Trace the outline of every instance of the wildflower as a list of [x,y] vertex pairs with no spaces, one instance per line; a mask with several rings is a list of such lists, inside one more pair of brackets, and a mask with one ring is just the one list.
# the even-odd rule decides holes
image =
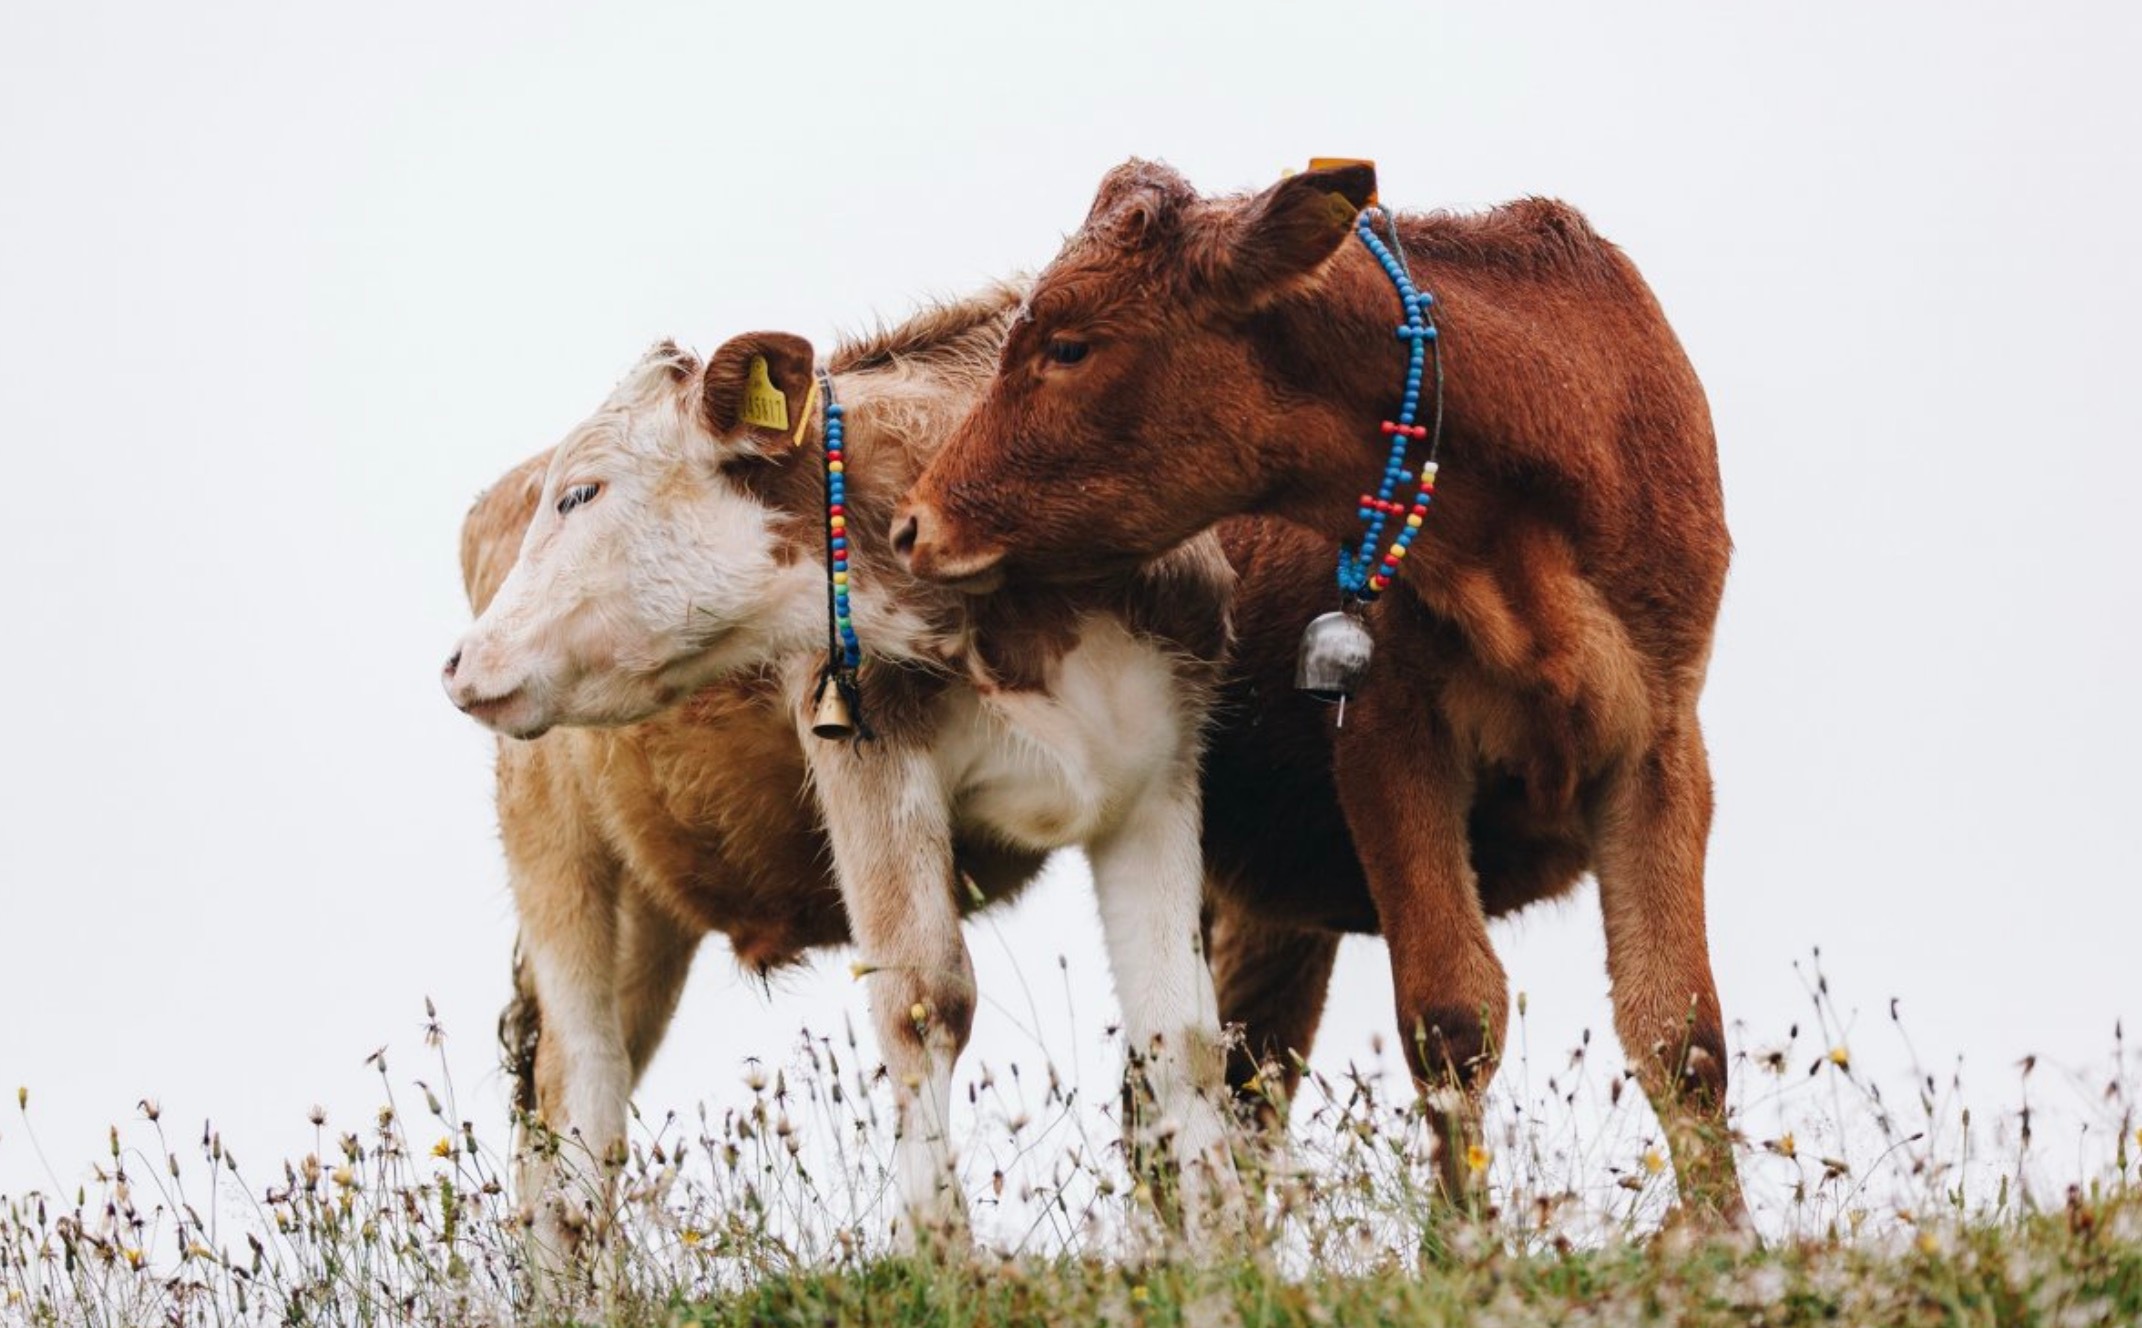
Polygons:
[[1644,1170],[1650,1176],[1658,1176],[1665,1169],[1665,1160],[1656,1148],[1645,1150],[1640,1161]]
[[1849,1072],[1850,1066],[1850,1056],[1847,1048],[1840,1044],[1829,1051],[1827,1058],[1830,1063],[1842,1070]]
[[694,1227],[684,1227],[680,1233],[680,1239],[687,1248],[697,1248],[704,1239],[704,1233]]
[[1789,1159],[1796,1157],[1796,1140],[1793,1132],[1788,1132],[1770,1145],[1771,1150],[1779,1155]]
[[1921,1230],[1915,1242],[1920,1253],[1930,1257],[1938,1254],[1941,1248],[1941,1244],[1937,1236],[1931,1231]]
[[454,1150],[454,1146],[451,1138],[442,1136],[433,1146],[431,1150],[432,1156],[442,1159],[452,1157]]
[[324,1125],[327,1113],[323,1105],[315,1104],[311,1108],[308,1114],[309,1121],[316,1127]]
[[355,1188],[356,1182],[354,1174],[351,1168],[347,1166],[338,1166],[332,1172],[330,1178],[336,1186],[346,1189]]
[[122,1250],[123,1256],[130,1267],[138,1270],[142,1265],[144,1258],[144,1253],[140,1248],[128,1247]]
[[1143,1283],[1133,1285],[1130,1290],[1130,1299],[1137,1304],[1146,1304],[1149,1299],[1149,1287]]
[[187,1257],[213,1261],[215,1257],[214,1252],[203,1243],[196,1241],[186,1246],[185,1253]]
[[928,1018],[928,1009],[922,1002],[917,1002],[911,1006],[910,1013],[911,1021],[919,1025],[925,1023]]
[[1478,1144],[1468,1146],[1466,1157],[1468,1171],[1476,1177],[1485,1172],[1491,1159],[1491,1151]]

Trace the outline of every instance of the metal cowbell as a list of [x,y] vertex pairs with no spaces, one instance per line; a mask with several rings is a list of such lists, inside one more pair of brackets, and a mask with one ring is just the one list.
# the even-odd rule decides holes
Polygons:
[[828,679],[821,687],[811,718],[811,730],[814,736],[825,739],[844,740],[855,738],[857,730],[849,704],[839,685]]
[[1358,691],[1373,654],[1373,638],[1357,615],[1344,611],[1331,611],[1317,617],[1305,628],[1298,656],[1294,686],[1322,700],[1343,703]]

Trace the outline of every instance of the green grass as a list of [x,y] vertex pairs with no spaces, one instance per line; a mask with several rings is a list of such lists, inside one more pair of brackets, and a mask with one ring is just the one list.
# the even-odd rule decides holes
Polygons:
[[[873,1058],[854,1041],[805,1036],[782,1066],[751,1070],[739,1100],[638,1125],[630,1156],[616,1172],[611,1238],[549,1275],[514,1202],[504,1124],[468,1121],[445,1074],[399,1081],[377,1057],[381,1103],[352,1126],[315,1113],[316,1146],[303,1156],[247,1171],[214,1130],[173,1142],[153,1104],[112,1135],[87,1184],[0,1196],[0,1324],[382,1324],[535,1323],[876,1325],[1070,1323],[1212,1326],[1404,1324],[2142,1324],[2142,1142],[2132,1098],[2137,1064],[2116,1032],[2112,1064],[2065,1098],[2026,1062],[2012,1106],[1972,1115],[1958,1074],[1943,1083],[1910,1063],[1878,1076],[1846,1040],[1820,971],[1810,974],[1811,1017],[1782,1040],[1740,1039],[1734,1114],[1746,1184],[1764,1236],[1704,1232],[1670,1221],[1672,1186],[1653,1118],[1619,1068],[1595,1068],[1588,1043],[1551,1062],[1512,1055],[1490,1112],[1483,1210],[1457,1213],[1437,1193],[1425,1132],[1402,1076],[1377,1065],[1303,1083],[1283,1150],[1243,1142],[1244,1171],[1263,1207],[1220,1253],[1186,1260],[1129,1182],[1118,1143],[1112,1086],[974,1066],[961,1164],[981,1243],[929,1258],[894,1258],[886,1240],[890,1109]],[[33,1096],[23,1091],[7,1146],[36,1148]]]

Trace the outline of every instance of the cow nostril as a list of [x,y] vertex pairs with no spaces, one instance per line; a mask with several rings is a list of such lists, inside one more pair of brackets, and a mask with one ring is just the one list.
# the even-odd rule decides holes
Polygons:
[[903,520],[897,523],[892,539],[892,545],[896,554],[904,560],[912,557],[919,535],[919,518],[911,513]]
[[454,676],[462,657],[462,651],[456,650],[449,658],[444,667],[443,671],[446,677],[450,678]]

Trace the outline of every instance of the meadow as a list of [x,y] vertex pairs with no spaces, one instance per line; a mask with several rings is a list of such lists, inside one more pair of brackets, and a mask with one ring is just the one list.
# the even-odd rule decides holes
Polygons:
[[[1306,1075],[1283,1147],[1243,1138],[1239,1158],[1263,1206],[1222,1251],[1192,1259],[1160,1220],[1116,1139],[1114,1081],[1075,1083],[1053,1064],[967,1067],[960,1159],[977,1242],[896,1255],[886,1240],[891,1111],[881,1071],[853,1029],[799,1036],[780,1064],[759,1064],[692,1114],[636,1119],[630,1158],[619,1169],[612,1238],[546,1276],[515,1211],[509,1123],[465,1118],[444,1068],[444,1030],[426,1012],[424,1064],[375,1054],[379,1104],[364,1120],[313,1114],[315,1149],[261,1164],[210,1124],[183,1128],[145,1099],[75,1186],[60,1181],[84,1159],[41,1159],[49,1186],[0,1198],[0,1320],[29,1324],[942,1324],[1089,1323],[1170,1325],[1415,1324],[2121,1324],[2142,1321],[2142,1138],[2133,1099],[2139,1063],[2116,1024],[2100,1071],[2077,1076],[2023,1061],[1997,1089],[1921,1066],[1892,1004],[1886,1030],[1850,1038],[1818,959],[1805,966],[1807,1016],[1774,1039],[1737,1038],[1734,1116],[1756,1232],[1709,1231],[1675,1220],[1670,1167],[1652,1115],[1610,1049],[1584,1043],[1552,1057],[1522,1049],[1523,1015],[1491,1104],[1488,1144],[1468,1156],[1487,1197],[1461,1209],[1437,1193],[1426,1134],[1402,1074],[1378,1046],[1342,1076]],[[22,1088],[0,1145],[38,1150],[36,1093]],[[573,1150],[536,1129],[520,1146]]]

